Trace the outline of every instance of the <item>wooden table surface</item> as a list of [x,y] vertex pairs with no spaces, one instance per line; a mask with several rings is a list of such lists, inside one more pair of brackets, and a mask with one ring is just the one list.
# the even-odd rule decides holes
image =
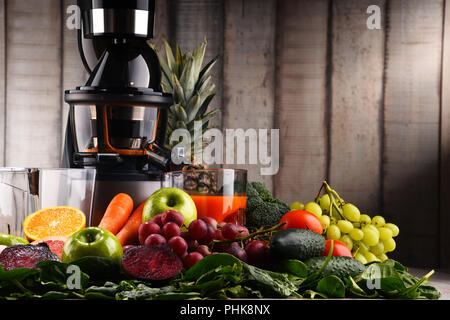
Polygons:
[[[442,294],[441,300],[450,300],[450,273],[439,271],[435,271],[435,273],[431,276],[430,281],[428,284],[429,285],[436,287]],[[418,277],[422,277],[428,273],[431,269],[429,270],[414,268],[408,268],[409,272],[413,275]]]

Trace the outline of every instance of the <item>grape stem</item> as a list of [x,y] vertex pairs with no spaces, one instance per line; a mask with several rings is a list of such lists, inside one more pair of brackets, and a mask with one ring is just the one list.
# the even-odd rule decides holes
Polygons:
[[327,192],[327,193],[331,193],[332,194],[338,199],[342,202],[342,200],[338,193],[333,189],[330,187],[326,181],[324,181],[324,185]]
[[323,189],[327,183],[325,182],[327,181],[323,181],[323,182],[320,189],[319,190],[317,195],[315,199],[315,202],[318,203],[319,203],[320,195]]
[[283,222],[268,229],[262,230],[257,231],[248,235],[244,237],[241,237],[229,240],[214,240],[209,244],[213,246],[218,243],[224,243],[241,242],[256,237],[256,236],[268,233],[275,231],[280,228],[287,223]]
[[341,203],[344,201],[342,199],[337,192],[330,187],[326,181],[324,181],[319,191],[319,195],[316,199],[316,202],[323,188],[324,188],[329,197],[330,201],[330,203],[329,216],[332,217],[332,211],[333,207],[334,207],[339,215],[343,220],[347,220],[343,215],[342,209],[336,204],[335,199]]

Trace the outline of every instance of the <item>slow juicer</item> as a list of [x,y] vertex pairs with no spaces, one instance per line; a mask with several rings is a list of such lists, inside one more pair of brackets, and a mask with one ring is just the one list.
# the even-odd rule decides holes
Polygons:
[[78,5],[81,11],[81,22],[78,37],[79,50],[84,66],[90,75],[86,85],[65,92],[65,101],[71,106],[65,140],[63,166],[71,168],[96,168],[96,180],[92,210],[88,222],[90,226],[97,226],[111,199],[118,193],[128,193],[133,199],[136,206],[143,202],[155,191],[161,188],[161,174],[167,171],[170,165],[170,152],[164,148],[168,109],[173,103],[172,96],[161,92],[161,70],[157,55],[146,42],[153,37],[155,4],[155,0],[79,0]]

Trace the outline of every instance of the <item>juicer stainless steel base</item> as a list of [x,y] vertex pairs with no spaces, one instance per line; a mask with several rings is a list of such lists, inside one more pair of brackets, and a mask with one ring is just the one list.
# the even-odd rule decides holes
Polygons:
[[113,181],[105,179],[106,180],[100,178],[96,180],[94,192],[93,204],[91,213],[87,222],[88,226],[98,226],[111,200],[119,193],[125,193],[131,196],[133,200],[135,209],[146,200],[147,200],[150,195],[161,188],[161,183],[160,179],[149,180],[145,181],[138,181],[126,180],[122,181],[118,180]]

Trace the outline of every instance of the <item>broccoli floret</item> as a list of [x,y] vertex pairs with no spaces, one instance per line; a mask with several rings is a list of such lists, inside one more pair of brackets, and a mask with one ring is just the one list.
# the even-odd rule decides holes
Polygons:
[[279,209],[285,213],[282,214],[284,214],[290,211],[291,210],[289,205],[288,205],[282,201],[278,199],[273,199],[272,203],[278,204],[277,205],[281,208]]
[[247,198],[246,221],[246,225],[251,228],[259,228],[265,226],[272,226],[278,224],[282,216],[290,210],[289,206],[285,203],[278,199],[275,199],[268,189],[263,184],[256,182],[247,183]]
[[259,196],[248,197],[247,195],[247,211],[254,211],[256,208],[265,203]]
[[252,182],[250,183],[252,186],[263,200],[266,201],[270,202],[274,199],[272,194],[267,188],[265,185],[259,182]]
[[273,226],[279,223],[279,222],[282,217],[286,212],[282,210],[280,206],[275,203],[265,202],[260,205],[251,211],[247,211],[246,218],[246,223],[247,227],[254,228],[259,228],[265,226]]
[[259,197],[259,195],[258,191],[254,188],[253,183],[249,182],[250,183],[247,183],[246,193],[248,198],[251,197]]
[[255,188],[253,187],[252,183],[248,183],[247,186],[247,211],[252,211],[254,210],[260,205],[264,202],[259,195],[259,194]]

